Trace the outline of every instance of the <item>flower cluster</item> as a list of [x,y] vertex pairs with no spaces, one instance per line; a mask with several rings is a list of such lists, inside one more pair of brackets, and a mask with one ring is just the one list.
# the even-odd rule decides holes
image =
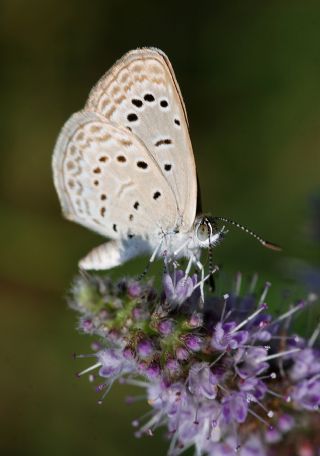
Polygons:
[[247,293],[240,294],[240,275],[238,279],[236,291],[228,294],[208,296],[202,303],[197,275],[187,276],[180,270],[164,276],[162,289],[159,293],[150,282],[144,283],[129,278],[113,283],[110,278],[93,275],[77,278],[72,291],[71,305],[80,313],[79,328],[82,332],[99,337],[99,342],[94,344],[94,364],[77,375],[89,374],[93,380],[98,380],[97,390],[101,395],[100,404],[115,381],[143,388],[145,400],[151,408],[147,419],[133,421],[137,437],[147,434],[152,435],[157,427],[166,427],[170,441],[168,455],[177,455],[194,446],[197,455],[232,455],[236,452],[242,456],[267,456],[275,454],[319,455],[320,442],[319,430],[320,422],[320,352],[316,345],[320,330],[319,324],[307,341],[290,330],[295,315],[316,301],[315,295],[294,304],[282,314],[274,318],[268,312],[266,300],[269,282],[258,297],[255,293],[256,284],[252,283]]

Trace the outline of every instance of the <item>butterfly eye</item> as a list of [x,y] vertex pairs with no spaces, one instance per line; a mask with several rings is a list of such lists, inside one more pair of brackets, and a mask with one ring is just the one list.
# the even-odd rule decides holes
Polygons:
[[208,225],[205,223],[200,223],[198,226],[196,233],[197,237],[200,242],[205,242],[208,240],[209,236],[209,232]]

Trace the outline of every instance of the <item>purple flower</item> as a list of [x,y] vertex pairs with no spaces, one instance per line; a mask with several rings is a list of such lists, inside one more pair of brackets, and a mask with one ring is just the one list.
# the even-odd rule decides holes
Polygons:
[[266,393],[267,389],[267,387],[265,383],[261,380],[256,377],[249,377],[244,380],[240,379],[239,384],[239,389],[244,392],[250,393],[254,398],[259,400],[263,399]]
[[320,375],[318,375],[308,380],[304,380],[297,384],[293,389],[292,397],[297,404],[304,409],[308,410],[313,411],[319,410],[320,406]]
[[148,390],[148,400],[153,406],[157,410],[162,414],[163,412],[167,415],[170,420],[170,423],[174,423],[178,416],[182,406],[185,402],[186,398],[186,394],[185,387],[178,383],[173,384],[167,387],[164,382],[159,381],[151,384]]
[[265,432],[265,441],[272,444],[280,442],[282,439],[282,435],[279,431],[278,429],[270,427]]
[[307,348],[297,353],[293,356],[294,363],[290,371],[290,378],[295,381],[308,377],[315,374],[320,373],[320,351],[311,348]]
[[201,337],[194,334],[188,334],[183,337],[183,341],[186,347],[190,350],[195,352],[200,351],[200,350],[202,346],[203,342]]
[[194,279],[189,276],[186,277],[182,271],[178,270],[173,276],[173,277],[169,274],[165,274],[163,279],[163,283],[165,295],[169,303],[173,305],[179,306],[183,303],[192,295],[194,288],[195,284]]
[[267,456],[268,452],[268,451],[262,439],[257,435],[251,435],[240,448],[241,452],[241,456]]
[[99,371],[99,376],[107,378],[113,378],[117,376],[125,370],[127,373],[130,364],[122,355],[121,351],[113,349],[105,349],[98,352],[97,356],[101,364]]
[[272,336],[272,335],[269,331],[265,330],[259,330],[256,335],[257,339],[262,342],[269,342],[271,340]]
[[188,383],[188,388],[191,393],[199,397],[203,396],[208,399],[214,399],[217,394],[217,385],[218,381],[216,376],[212,373],[207,363],[197,363],[192,365],[189,372]]
[[219,350],[236,349],[243,345],[248,341],[249,335],[248,331],[234,331],[237,325],[235,322],[228,322],[226,323],[218,322],[215,327],[211,343],[213,348]]
[[[170,441],[169,456],[176,456],[192,446],[197,456],[231,456],[238,452],[240,456],[270,456],[274,454],[295,454],[301,446],[301,423],[308,431],[310,448],[315,453],[317,449],[320,420],[317,412],[320,407],[320,351],[315,347],[320,331],[319,324],[308,341],[292,332],[290,326],[295,314],[304,307],[300,302],[275,318],[266,313],[265,299],[270,284],[266,285],[260,297],[255,298],[252,289],[249,295],[215,295],[202,304],[199,300],[199,289],[196,276],[188,277],[181,270],[164,276],[164,293],[157,293],[151,285],[124,278],[118,285],[101,278],[85,282],[82,297],[80,281],[76,290],[80,304],[74,306],[80,313],[82,323],[89,321],[89,331],[101,340],[94,355],[98,361],[78,375],[90,374],[92,382],[97,377],[103,379],[96,391],[103,391],[102,400],[115,380],[125,384],[141,387],[151,409],[142,420],[134,420],[136,436],[151,435],[158,427],[166,427]],[[240,289],[239,274],[236,288]],[[90,373],[99,370],[96,377]]]
[[263,440],[259,435],[254,434],[243,440],[240,445],[235,436],[229,436],[225,439],[225,443],[214,444],[211,448],[210,456],[233,456],[238,453],[241,456],[269,456],[269,453]]
[[[219,426],[212,424],[212,414],[219,415],[219,406],[215,401],[211,401],[210,408],[205,404],[200,405],[197,399],[194,395],[188,394],[183,385],[179,384],[173,384],[167,387],[163,383],[159,382],[148,389],[148,399],[155,409],[154,417],[149,421],[155,423],[158,419],[160,423],[165,415],[167,418],[169,431],[174,432],[181,446],[187,447],[191,445],[195,445],[198,452],[214,442],[219,440],[221,435]],[[143,429],[147,429],[144,425]]]
[[247,394],[243,393],[232,392],[232,393],[224,397],[222,401],[222,413],[225,423],[228,424],[232,422],[243,423],[246,419],[248,410]]
[[283,433],[287,433],[287,432],[291,431],[295,424],[295,420],[292,416],[287,413],[283,413],[279,418],[277,424],[278,429]]
[[237,370],[240,377],[245,379],[246,377],[259,375],[260,374],[269,368],[269,364],[264,360],[268,353],[266,348],[262,347],[253,347],[241,352],[237,358],[237,364],[238,362]]

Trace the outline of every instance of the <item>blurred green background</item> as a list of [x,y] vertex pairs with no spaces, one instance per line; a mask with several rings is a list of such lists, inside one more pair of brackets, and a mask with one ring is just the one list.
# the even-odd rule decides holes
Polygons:
[[[147,408],[123,405],[124,387],[116,386],[103,405],[96,406],[96,394],[86,379],[77,380],[73,373],[89,365],[84,361],[72,361],[71,352],[89,353],[89,339],[76,333],[76,315],[66,307],[65,296],[70,283],[77,270],[77,260],[102,241],[97,235],[62,219],[51,176],[51,154],[59,129],[70,114],[82,107],[93,84],[126,51],[141,46],[157,46],[167,53],[173,65],[186,102],[205,209],[213,214],[228,216],[248,225],[254,230],[285,248],[283,255],[267,251],[240,232],[232,231],[216,250],[215,260],[231,273],[241,270],[247,273],[258,271],[263,280],[271,280],[276,288],[282,284],[284,258],[297,258],[319,265],[319,252],[308,239],[308,198],[320,187],[320,3],[316,1],[254,1],[168,2],[99,0],[85,1],[35,1],[1,0],[1,155],[0,178],[1,256],[1,348],[2,352],[1,395],[1,454],[24,455],[62,455],[77,454],[138,455],[148,450],[155,456],[165,454],[166,444],[161,436],[135,440],[130,422]],[[128,272],[139,273],[146,262],[139,260],[113,272],[115,277]]]

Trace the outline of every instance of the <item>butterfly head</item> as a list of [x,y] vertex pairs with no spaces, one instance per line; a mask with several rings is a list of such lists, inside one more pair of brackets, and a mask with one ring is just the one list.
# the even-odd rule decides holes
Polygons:
[[212,217],[201,215],[196,218],[194,226],[194,234],[196,243],[202,248],[207,248],[210,246],[214,245],[222,239],[224,233],[224,229],[219,230],[215,221]]
[[245,226],[233,220],[224,217],[216,216],[198,216],[195,221],[194,229],[195,235],[195,240],[198,245],[202,248],[206,248],[210,247],[214,245],[224,238],[224,236],[227,232],[224,225],[220,230],[217,224],[219,222],[223,222],[227,224],[232,225],[240,229],[248,234],[257,240],[261,244],[265,247],[279,252],[282,248],[277,245],[264,239],[251,230]]

